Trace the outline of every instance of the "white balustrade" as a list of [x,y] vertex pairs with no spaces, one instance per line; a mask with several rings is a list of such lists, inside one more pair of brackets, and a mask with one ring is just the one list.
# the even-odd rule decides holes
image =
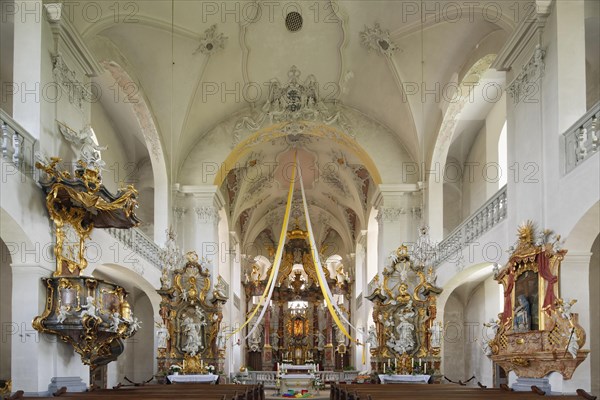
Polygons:
[[35,152],[38,151],[39,145],[38,140],[34,138],[22,127],[7,114],[4,110],[0,109],[0,119],[1,139],[0,143],[1,149],[2,161],[7,162],[11,162],[24,174],[30,177],[34,177]]
[[453,255],[458,255],[465,246],[474,241],[507,217],[507,191],[505,185],[490,199],[474,213],[457,227],[443,240],[437,246],[433,265],[437,266]]
[[597,152],[600,145],[599,119],[600,117],[600,102],[598,102],[570,128],[561,136],[561,146],[564,153],[564,173],[567,174],[573,170],[578,166]]
[[134,252],[142,256],[143,257],[158,269],[162,269],[160,258],[160,247],[150,239],[140,230],[136,228],[128,229],[107,228],[107,232],[116,239]]

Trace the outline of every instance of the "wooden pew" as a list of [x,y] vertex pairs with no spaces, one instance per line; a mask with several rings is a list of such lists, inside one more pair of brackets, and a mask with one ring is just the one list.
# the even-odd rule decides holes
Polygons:
[[[71,400],[92,400],[109,399],[144,400],[181,399],[226,400],[265,400],[264,388],[262,384],[258,385],[238,385],[230,384],[218,385],[196,384],[189,384],[161,385],[149,385],[126,387],[121,386],[115,389],[101,389],[80,393],[70,393],[63,388],[57,391],[53,397],[46,397],[46,399],[56,399],[56,397],[67,398]],[[22,391],[11,400],[22,399],[29,399],[23,396]],[[45,399],[42,397],[30,398],[33,399]]]
[[[532,392],[518,392],[510,391],[494,388],[490,389],[478,387],[470,387],[445,384],[435,385],[399,384],[381,385],[332,385],[330,395],[330,400],[385,400],[416,399],[420,398],[430,400],[470,400],[484,400],[507,399],[523,400],[538,399],[546,393],[536,388],[532,388]],[[578,395],[564,396],[560,397],[564,400],[581,400],[586,397],[581,396],[578,391]]]

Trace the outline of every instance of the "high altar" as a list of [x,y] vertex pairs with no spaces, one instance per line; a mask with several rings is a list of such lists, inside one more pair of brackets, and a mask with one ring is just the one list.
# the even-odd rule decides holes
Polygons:
[[[326,369],[342,368],[349,363],[348,343],[345,337],[335,328],[329,312],[325,309],[323,295],[319,287],[316,269],[308,241],[308,233],[300,229],[297,220],[295,228],[287,232],[287,242],[285,246],[282,261],[271,302],[260,327],[248,339],[247,345],[248,351],[247,358],[249,366],[256,370],[273,370],[276,362],[298,365],[317,363]],[[338,304],[349,320],[349,309],[350,293],[352,281],[344,270],[342,265],[339,261],[334,268],[324,268],[325,275]],[[246,296],[250,303],[248,307],[248,315],[256,305],[251,302],[263,293],[271,268],[263,272],[255,262],[248,270],[244,284]]]

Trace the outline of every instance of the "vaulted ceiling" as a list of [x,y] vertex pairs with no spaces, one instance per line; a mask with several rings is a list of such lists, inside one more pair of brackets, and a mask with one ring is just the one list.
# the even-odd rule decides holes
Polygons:
[[[168,176],[175,182],[184,182],[189,171],[184,165],[197,148],[215,146],[213,130],[235,115],[260,111],[269,96],[269,81],[288,82],[290,67],[297,66],[303,80],[311,74],[317,82],[320,99],[326,104],[343,105],[392,134],[398,149],[414,162],[430,158],[448,101],[446,86],[460,82],[471,66],[482,57],[498,52],[532,1],[499,2],[487,1],[472,3],[429,1],[337,1],[331,0],[266,2],[258,1],[223,2],[180,0],[149,0],[130,2],[95,2],[93,14],[68,9],[74,24],[98,60],[121,67],[136,85],[132,90],[142,93],[162,147]],[[330,220],[347,220],[344,209],[352,209],[360,226],[368,218],[359,183],[361,163],[353,154],[346,153],[338,181],[309,183],[309,198],[315,205],[315,214],[327,214]],[[274,178],[271,191],[245,183],[236,187],[237,193],[230,195],[233,170],[222,188],[229,202],[232,224],[244,225],[239,219],[250,219],[254,227],[270,213],[277,211],[287,189]],[[302,162],[324,164],[336,158],[335,150],[326,141],[315,141],[303,149]],[[274,141],[252,151],[269,162],[289,157],[290,147]],[[286,16],[296,10],[302,17],[302,28],[293,32],[286,25]],[[126,115],[107,106],[116,125],[132,131]],[[95,80],[109,92],[117,77],[108,71]],[[341,204],[335,212],[327,210],[333,196]],[[339,236],[350,238],[356,233],[347,230]],[[268,198],[271,206],[258,204],[263,197]],[[378,159],[377,151],[370,150],[372,158]]]

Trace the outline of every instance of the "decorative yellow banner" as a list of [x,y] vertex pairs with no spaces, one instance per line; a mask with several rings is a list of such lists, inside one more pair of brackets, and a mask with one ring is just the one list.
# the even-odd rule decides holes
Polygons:
[[[227,336],[227,340],[242,330],[254,317],[261,306],[269,301],[273,292],[273,288],[275,287],[274,281],[278,273],[281,262],[289,220],[295,183],[297,166],[297,151],[294,155],[294,161],[289,189],[288,192],[286,208],[278,245],[276,252],[274,264],[272,269],[264,291],[257,305],[256,306],[246,321],[237,329]],[[265,313],[266,307],[263,307],[263,311],[252,329],[246,337],[250,336],[251,334],[257,327]]]
[[316,249],[317,247],[315,242],[311,223],[303,184],[301,167],[298,167],[300,184],[303,203],[308,234],[312,257],[316,268],[318,281],[323,295],[329,311],[339,330],[352,342],[360,344],[359,340],[351,337],[342,323],[339,318],[336,310],[349,325],[357,331],[348,320],[344,317],[342,313],[331,300],[328,284],[325,278],[322,265],[318,253]]

